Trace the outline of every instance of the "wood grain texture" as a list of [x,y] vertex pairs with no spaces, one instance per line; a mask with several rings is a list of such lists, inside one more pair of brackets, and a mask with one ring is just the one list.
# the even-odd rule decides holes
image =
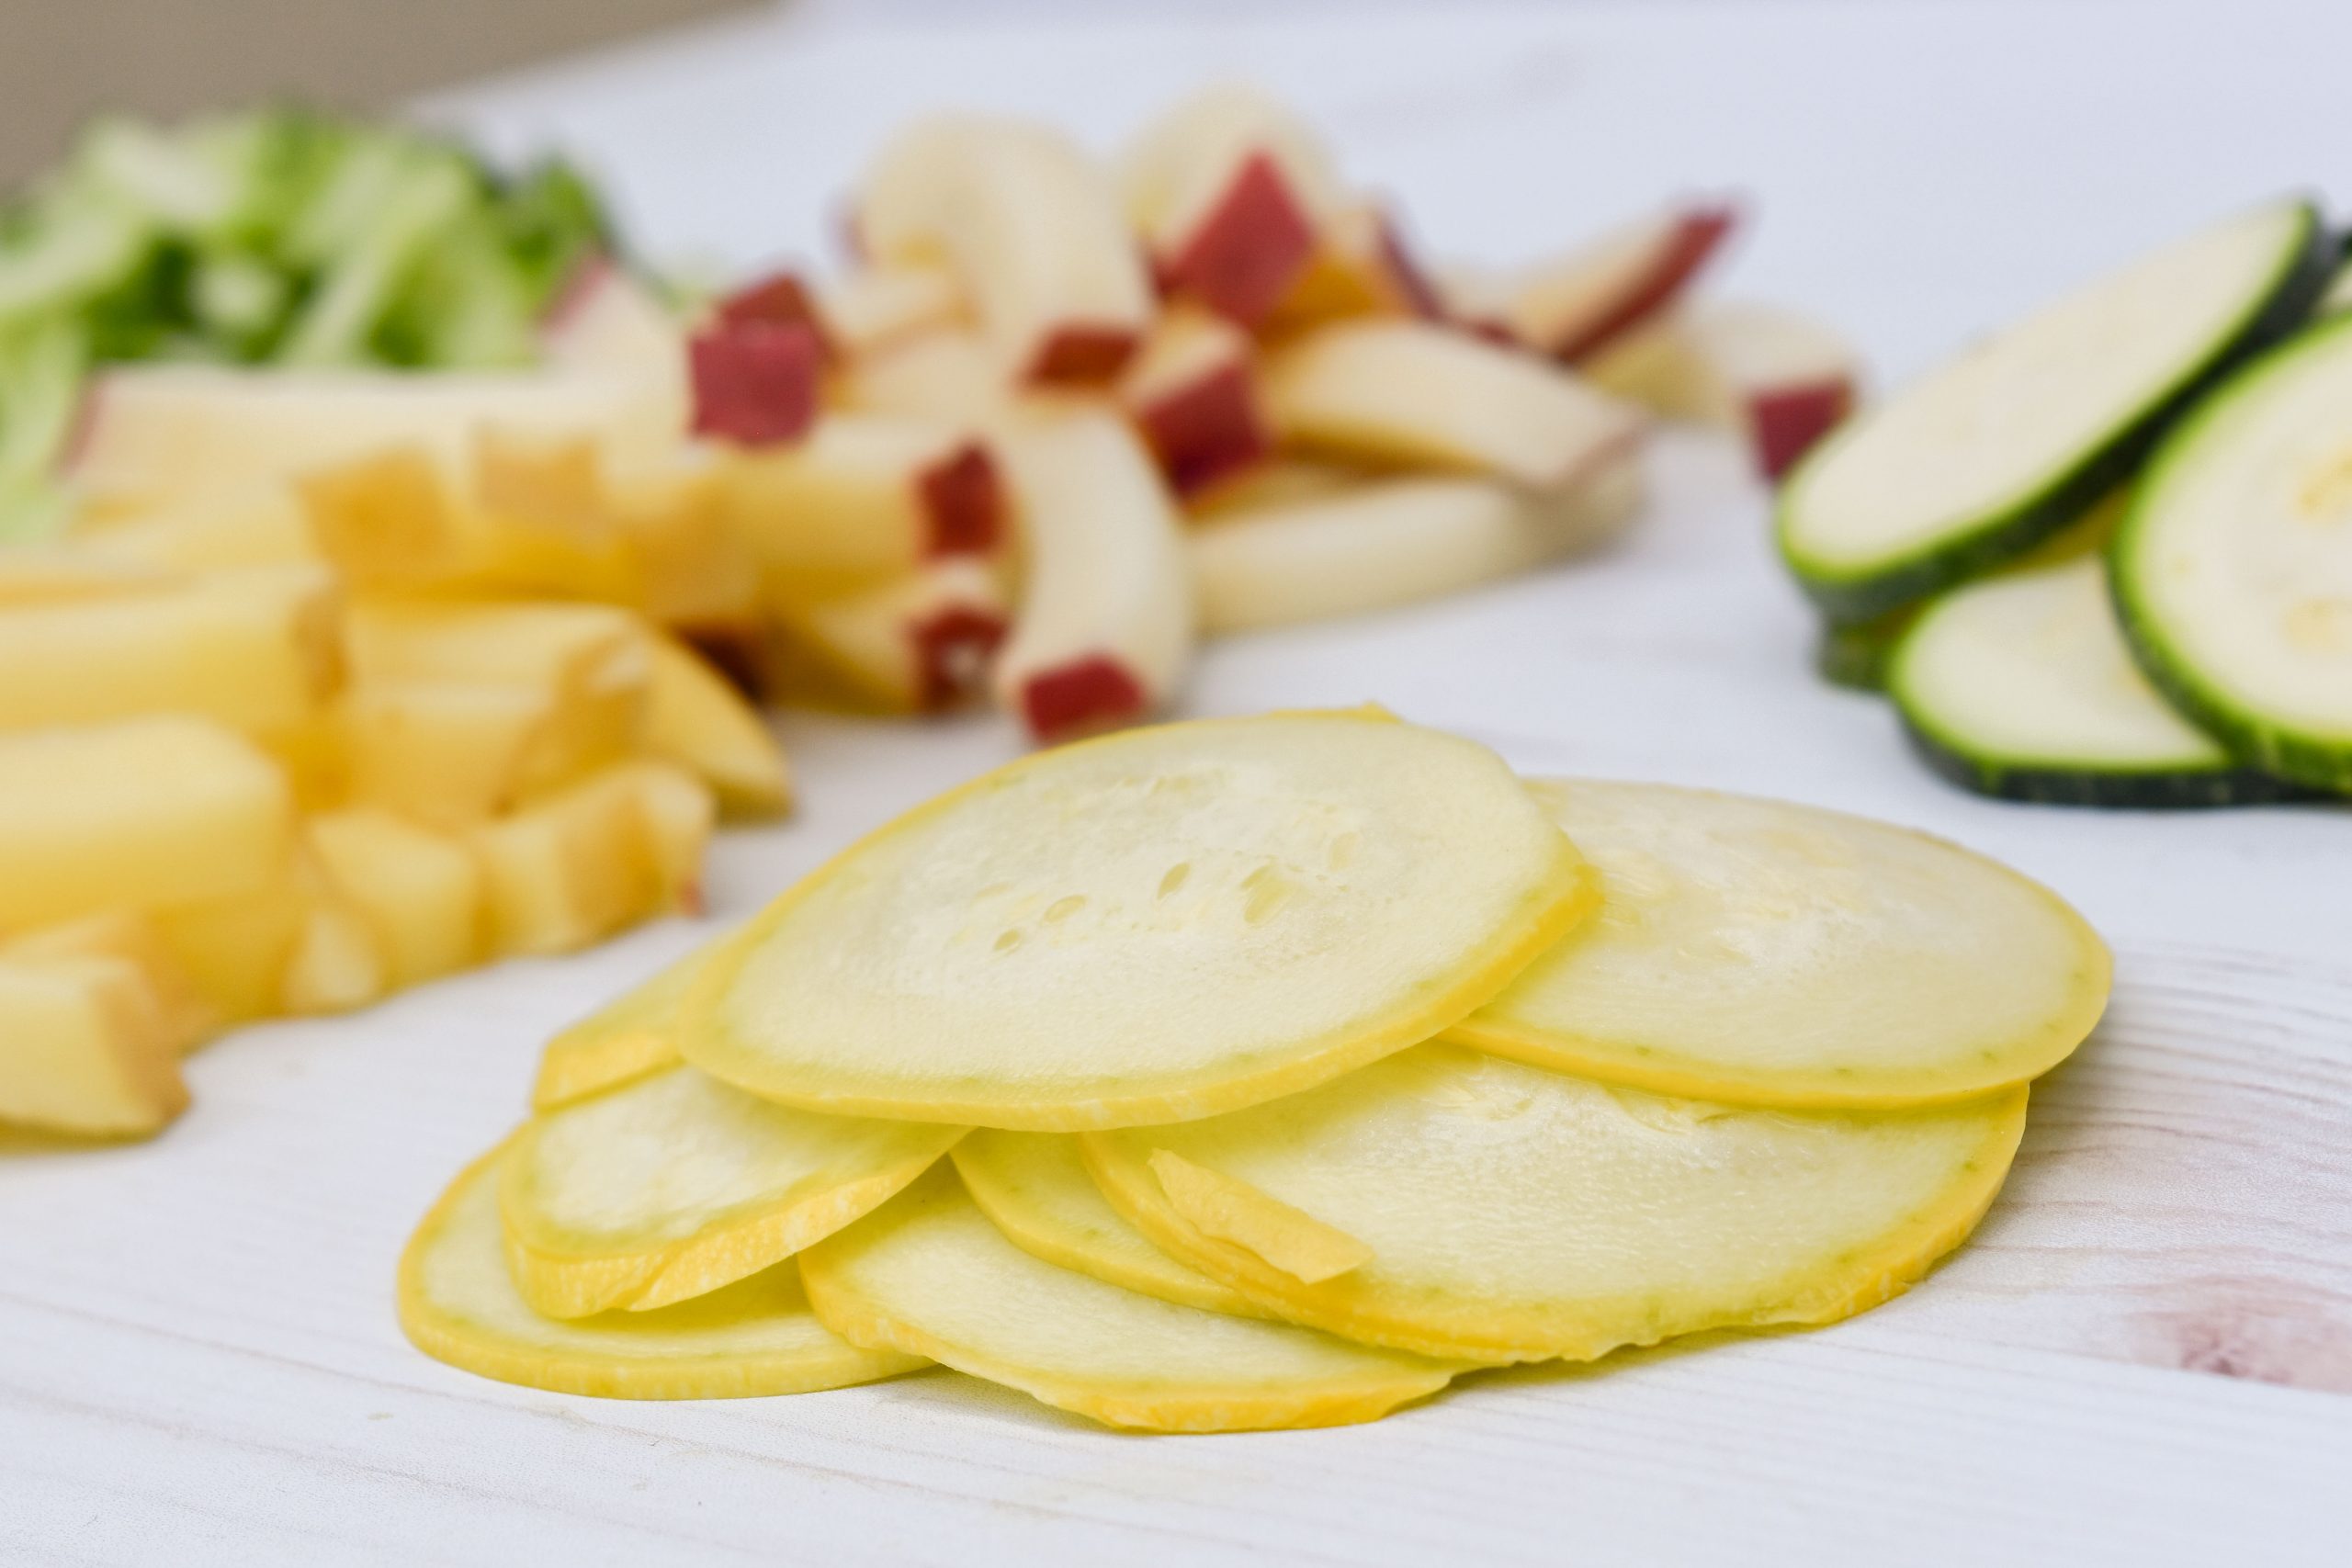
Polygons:
[[[804,815],[721,842],[708,922],[663,924],[574,961],[511,964],[401,997],[356,1020],[275,1025],[234,1036],[192,1064],[196,1110],[156,1145],[66,1155],[23,1139],[0,1154],[0,1562],[1328,1562],[2339,1564],[2352,1520],[2352,813],[2311,807],[2189,816],[2064,812],[1958,795],[1913,764],[1884,706],[1811,679],[1806,615],[1768,557],[1760,497],[1726,446],[1681,435],[1661,445],[1654,515],[1614,554],[1440,605],[1214,647],[1186,698],[1202,714],[1371,699],[1490,741],[1521,768],[1733,787],[1860,811],[1940,832],[2038,875],[2080,906],[2118,951],[2116,1004],[2089,1045],[2039,1089],[2018,1170],[1976,1241],[1908,1295],[1844,1325],[1472,1378],[1430,1404],[1361,1429],[1193,1439],[1116,1438],[993,1389],[938,1374],[795,1399],[657,1405],[550,1396],[474,1380],[413,1353],[391,1321],[391,1271],[401,1241],[448,1176],[519,1117],[539,1040],[763,900],[851,836],[1017,749],[1008,726],[788,723]],[[909,108],[956,98],[1046,108],[1103,138],[1184,82],[1245,66],[1303,98],[1430,237],[1506,257],[1682,187],[1747,189],[1765,225],[1733,281],[1852,323],[1881,366],[1905,371],[2085,268],[2314,171],[2303,150],[2329,144],[2352,21],[2340,8],[2105,6],[1804,7],[1775,4],[1399,17],[1333,28],[1235,22],[901,38],[775,35],[528,82],[442,109],[515,145],[560,130],[610,172],[658,248],[708,243],[743,262],[816,242],[827,201],[873,140]]]

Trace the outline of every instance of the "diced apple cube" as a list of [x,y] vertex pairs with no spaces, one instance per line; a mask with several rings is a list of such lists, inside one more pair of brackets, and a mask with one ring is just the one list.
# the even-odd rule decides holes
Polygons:
[[816,416],[822,349],[813,331],[807,326],[755,320],[718,325],[696,333],[688,344],[693,393],[692,432],[748,446],[785,446],[802,437]]
[[405,987],[459,970],[478,961],[482,950],[482,875],[470,850],[458,839],[433,831],[384,810],[356,807],[316,816],[306,824],[309,842],[330,885],[368,922],[390,987]]
[[181,712],[203,715],[239,728],[259,730],[296,723],[315,713],[334,684],[339,666],[335,626],[338,600],[332,577],[316,567],[291,566],[209,574],[147,592],[0,608],[0,728],[100,722],[144,714]]
[[1287,442],[1362,459],[1485,472],[1534,488],[1571,487],[1639,440],[1643,422],[1633,407],[1598,393],[1553,364],[1448,328],[1420,321],[1361,319],[1323,327],[1271,356],[1266,368],[1267,399],[1276,427]]
[[1566,363],[1578,363],[1624,333],[1674,306],[1728,236],[1734,225],[1734,212],[1723,206],[1698,206],[1677,209],[1631,224],[1569,255],[1527,271],[1511,288],[1504,318],[1516,339]]
[[1162,316],[1118,386],[1119,400],[1154,452],[1170,485],[1180,497],[1189,496],[1263,459],[1272,449],[1272,434],[1259,396],[1253,345],[1246,334],[1222,318],[1179,307]]
[[701,654],[664,637],[652,642],[650,689],[644,741],[652,754],[684,768],[706,782],[730,811],[751,814],[781,812],[790,802],[790,781],[783,751],[762,716]]
[[121,1136],[152,1134],[173,1119],[188,1103],[172,1031],[138,965],[127,960],[105,957],[0,958],[0,1121],[84,1135]]
[[1290,334],[1338,319],[1364,315],[1408,316],[1435,321],[1446,316],[1435,285],[1418,262],[1394,218],[1381,206],[1365,203],[1344,208],[1323,222],[1311,260],[1277,305],[1266,326],[1272,334]]
[[1861,371],[1855,355],[1840,336],[1809,318],[1775,307],[1740,302],[1727,302],[1693,312],[1688,326],[1697,355],[1711,367],[1724,389],[1723,398],[1747,430],[1758,469],[1767,479],[1777,479],[1851,412],[1858,400]]
[[285,860],[293,832],[288,785],[276,765],[250,742],[216,723],[170,715],[98,726],[0,735],[0,930],[22,930],[119,907],[144,907],[240,893],[266,880]]
[[820,362],[832,358],[838,351],[829,339],[826,322],[809,288],[796,273],[780,270],[754,279],[719,299],[712,311],[717,321],[728,326],[756,322],[803,327],[815,338]]
[[1008,416],[1015,389],[983,341],[974,333],[955,329],[924,333],[892,345],[855,364],[841,383],[841,403],[844,409],[865,413],[939,420],[973,429],[992,429]]
[[773,682],[781,694],[819,705],[902,714],[937,714],[963,705],[985,690],[992,659],[1007,633],[1010,613],[1003,584],[994,565],[969,556],[935,561],[912,574],[840,598],[777,606],[787,635]]

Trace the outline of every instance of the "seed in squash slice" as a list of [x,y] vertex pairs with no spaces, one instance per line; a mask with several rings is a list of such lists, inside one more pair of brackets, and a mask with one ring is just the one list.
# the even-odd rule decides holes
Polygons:
[[707,949],[696,949],[593,1014],[555,1034],[544,1050],[531,1095],[534,1110],[548,1111],[678,1063],[674,1039],[678,1008],[693,978],[708,957]]
[[697,1296],[770,1266],[871,1210],[917,1177],[955,1142],[962,1128],[820,1115],[761,1100],[684,1065],[538,1116],[518,1134],[501,1179],[501,1201],[516,1285],[536,1311],[568,1319],[616,1308],[646,1311]]
[[421,1224],[401,1261],[398,1296],[401,1322],[411,1340],[431,1356],[481,1376],[552,1392],[615,1398],[676,1399],[771,1395],[817,1391],[893,1376],[925,1364],[916,1356],[854,1348],[824,1327],[810,1313],[794,1265],[783,1264],[696,1300],[653,1313],[608,1314],[575,1322],[552,1322],[534,1313],[513,1286],[503,1255],[497,1189],[503,1145],[463,1172]]
[[[1306,1095],[1201,1122],[1085,1134],[1081,1147],[1106,1197],[1153,1241],[1282,1316],[1353,1338],[1467,1360],[1582,1359],[1702,1329],[1831,1322],[1892,1298],[1967,1235],[1998,1190],[2024,1126],[2023,1088],[1978,1101],[1907,1111],[1796,1113],[1666,1099],[1437,1044],[1396,1055]],[[1167,1185],[1154,1157],[1166,1151],[1357,1241],[1371,1256],[1348,1271],[1311,1283],[1245,1231],[1213,1236],[1189,1216],[1194,1200]]]
[[2054,894],[2007,868],[1927,835],[1827,811],[1703,791],[1586,781],[1538,781],[1530,787],[1601,874],[1602,911],[1448,1034],[1482,1050],[1659,1092],[1756,1105],[1886,1107],[1973,1098],[2039,1076],[2067,1055],[2096,1024],[2109,992],[2110,957],[2096,933]]
[[803,1279],[820,1319],[852,1343],[922,1356],[1109,1425],[1159,1431],[1214,1431],[1338,1425],[1369,1420],[1443,1386],[1459,1368],[1290,1326],[1207,1312],[1140,1295],[1037,1259],[1004,1239],[967,1195],[951,1169],[943,1166],[865,1220],[812,1248],[802,1259]]
[[679,1044],[690,1062],[756,1093],[814,1110],[1036,1130],[1102,1127],[1195,1117],[1292,1093],[1429,1037],[1480,1005],[1582,916],[1593,899],[1581,859],[1492,753],[1472,743],[1361,712],[1194,722],[1128,732],[1025,758],[936,799],[854,846],[774,903],[707,970],[689,996]]
[[951,1151],[954,1164],[967,1191],[1000,1232],[1023,1250],[1051,1264],[1161,1300],[1233,1315],[1269,1316],[1249,1299],[1160,1250],[1107,1203],[1086,1168],[1074,1136],[982,1129],[970,1134]]

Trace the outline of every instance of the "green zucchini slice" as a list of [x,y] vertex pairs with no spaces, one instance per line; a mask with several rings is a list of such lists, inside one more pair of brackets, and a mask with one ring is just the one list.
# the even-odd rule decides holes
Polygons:
[[2252,766],[2317,789],[2352,794],[2352,315],[2332,319],[2259,360],[2211,400],[2161,448],[2110,549],[2112,586],[2125,633],[2143,670],[2174,703]]
[[1900,643],[1893,660],[1888,686],[1916,746],[1936,772],[1968,789],[2010,798],[2095,807],[2160,807],[2218,806],[2280,798],[2290,786],[2239,764],[2217,740],[2174,711],[2136,667],[2118,626],[2100,558],[2086,558],[1967,585],[1933,603]]
[[2015,558],[2077,517],[2137,466],[2163,427],[2229,367],[2305,321],[2336,262],[2334,244],[2309,202],[2281,199],[2181,240],[2034,313],[1841,427],[1798,467],[1781,492],[1776,526],[1781,553],[1815,604],[1839,624],[1870,620]]

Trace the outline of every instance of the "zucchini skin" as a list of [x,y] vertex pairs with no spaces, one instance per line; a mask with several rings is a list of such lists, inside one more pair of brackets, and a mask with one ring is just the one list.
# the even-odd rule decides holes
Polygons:
[[[2331,739],[2301,732],[2252,714],[2208,683],[2170,645],[2142,597],[2137,547],[2151,504],[2162,488],[2165,472],[2194,443],[2205,422],[2228,407],[2233,389],[2225,389],[2174,433],[2155,457],[2109,546],[2108,581],[2126,643],[2143,673],[2173,705],[2249,766],[2327,795],[2352,795],[2352,735]],[[2337,352],[2352,353],[2352,310],[2335,313],[2243,367],[2238,385],[2254,385],[2268,369],[2303,353],[2325,350],[2342,337]]]
[[1905,716],[1902,725],[1908,742],[1930,771],[1950,783],[1979,795],[2028,803],[2109,809],[2177,810],[2269,804],[2312,798],[2311,793],[2285,780],[2249,768],[2130,771],[2035,765],[2018,766],[1974,758],[1947,744]]
[[2079,518],[2140,468],[2175,423],[2239,368],[2306,322],[2325,292],[2341,257],[2339,237],[2328,229],[2312,202],[2302,202],[2303,237],[2267,295],[2240,326],[2155,405],[2019,506],[1975,528],[1874,572],[1844,578],[1810,573],[1789,546],[1791,502],[1805,467],[1836,449],[1837,434],[1819,444],[1783,481],[1773,532],[1782,559],[1816,608],[1835,625],[1851,625],[1885,615],[2010,561]]
[[1856,625],[1823,624],[1817,630],[1813,660],[1815,671],[1826,682],[1848,690],[1882,694],[1886,688],[1894,652],[1912,618],[1907,613],[1892,617]]

